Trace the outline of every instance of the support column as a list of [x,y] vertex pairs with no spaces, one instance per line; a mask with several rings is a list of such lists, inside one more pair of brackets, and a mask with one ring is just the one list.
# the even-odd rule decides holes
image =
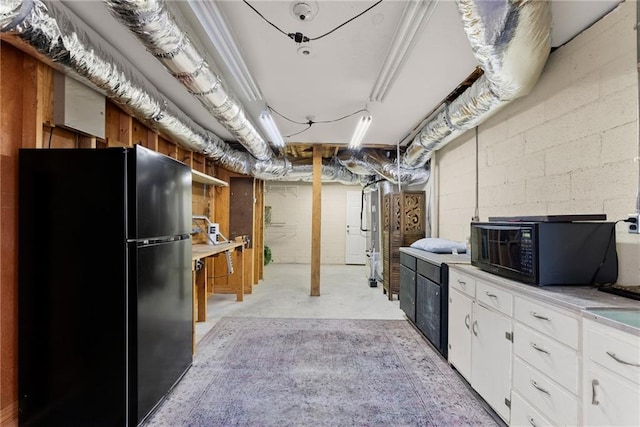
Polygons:
[[321,198],[322,176],[322,146],[317,144],[313,146],[313,184],[312,207],[312,234],[311,239],[312,243],[311,254],[311,283],[310,296],[320,296],[320,271],[321,249]]

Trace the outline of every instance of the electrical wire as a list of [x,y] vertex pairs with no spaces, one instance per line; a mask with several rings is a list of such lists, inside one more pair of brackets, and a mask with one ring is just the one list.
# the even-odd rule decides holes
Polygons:
[[292,134],[286,135],[285,134],[284,138],[287,138],[295,136],[305,132],[311,128],[312,126],[312,124],[308,124],[308,126],[304,129],[298,132]]
[[381,3],[384,0],[379,0],[371,6],[360,13],[331,30],[326,33],[314,38],[309,38],[310,41],[317,40],[322,38],[332,33],[347,24],[361,16]]
[[283,138],[287,138],[295,136],[303,133],[307,131],[315,124],[325,124],[334,123],[345,119],[360,113],[369,111],[366,108],[358,110],[354,112],[338,118],[337,119],[316,121],[310,120],[303,122],[297,121],[290,118],[284,115],[273,108],[267,105],[267,109],[282,118],[292,123],[302,125],[306,125],[308,126],[304,129],[295,133],[283,136]]
[[327,32],[319,36],[315,37],[308,37],[299,32],[295,33],[287,33],[275,24],[269,20],[252,5],[246,0],[242,1],[249,7],[257,14],[266,22],[278,31],[298,43],[318,40],[332,33],[356,19],[369,11],[380,4],[384,0],[379,0],[375,3],[363,11]]

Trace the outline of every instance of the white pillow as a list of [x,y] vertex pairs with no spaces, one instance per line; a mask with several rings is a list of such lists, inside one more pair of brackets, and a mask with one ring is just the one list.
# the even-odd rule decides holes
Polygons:
[[429,252],[438,253],[453,253],[454,247],[457,251],[457,253],[466,253],[466,244],[461,242],[457,242],[449,240],[438,238],[422,238],[410,245],[413,248],[424,250]]

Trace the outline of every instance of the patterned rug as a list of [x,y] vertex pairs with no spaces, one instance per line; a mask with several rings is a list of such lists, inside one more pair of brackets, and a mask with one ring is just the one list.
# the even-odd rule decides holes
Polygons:
[[223,318],[200,342],[191,368],[145,425],[150,426],[410,426],[497,425],[478,400],[462,381],[406,320],[359,320]]

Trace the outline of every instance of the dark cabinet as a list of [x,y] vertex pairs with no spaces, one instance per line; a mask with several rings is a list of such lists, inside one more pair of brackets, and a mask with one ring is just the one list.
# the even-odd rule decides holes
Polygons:
[[399,295],[400,309],[404,311],[406,315],[412,322],[416,323],[416,272],[405,265],[400,265],[400,293]]
[[441,290],[441,286],[419,274],[416,281],[416,325],[419,329],[436,347],[440,347],[440,326],[441,304],[440,300]]
[[447,357],[448,333],[448,265],[444,263],[431,262],[417,258],[405,252],[400,252],[400,307],[406,315],[443,356]]

